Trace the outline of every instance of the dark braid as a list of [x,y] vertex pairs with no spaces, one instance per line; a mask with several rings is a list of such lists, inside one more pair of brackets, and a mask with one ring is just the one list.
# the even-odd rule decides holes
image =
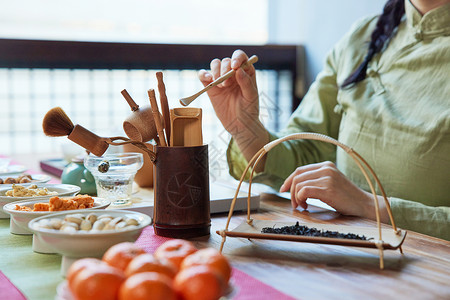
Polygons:
[[368,64],[375,54],[382,50],[386,42],[391,36],[400,23],[401,19],[405,12],[404,5],[404,0],[389,0],[385,5],[382,13],[378,19],[376,27],[372,33],[368,51],[363,62],[359,66],[344,82],[341,87],[345,87],[351,84],[355,84],[365,79]]

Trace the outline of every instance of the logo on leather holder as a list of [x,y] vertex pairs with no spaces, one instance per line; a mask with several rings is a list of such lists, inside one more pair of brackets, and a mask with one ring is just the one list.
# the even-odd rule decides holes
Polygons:
[[200,183],[199,179],[194,174],[182,172],[176,174],[168,181],[167,186],[167,190],[168,198],[171,204],[177,207],[182,208],[187,208],[194,207],[200,200],[203,190]]

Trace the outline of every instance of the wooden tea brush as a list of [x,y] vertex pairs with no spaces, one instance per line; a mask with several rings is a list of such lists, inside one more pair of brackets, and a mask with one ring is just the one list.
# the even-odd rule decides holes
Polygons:
[[59,107],[55,107],[48,111],[44,117],[42,126],[44,133],[48,136],[56,137],[61,136],[67,136],[71,140],[97,156],[102,156],[109,146],[108,139],[100,137],[80,125],[74,125],[63,109]]
[[90,152],[97,156],[103,156],[109,145],[120,146],[126,144],[131,144],[139,148],[150,156],[151,161],[153,164],[157,156],[154,152],[147,148],[146,144],[140,141],[133,140],[125,137],[100,137],[80,125],[76,125],[74,126],[72,122],[65,112],[59,107],[55,107],[46,113],[43,120],[43,130],[46,135],[54,137],[63,136],[68,136],[69,139],[78,144]]

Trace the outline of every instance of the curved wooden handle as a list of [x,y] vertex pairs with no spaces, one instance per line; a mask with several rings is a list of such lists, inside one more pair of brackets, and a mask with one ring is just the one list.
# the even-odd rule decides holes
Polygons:
[[[118,137],[114,137],[106,138],[105,141],[107,144],[117,146],[128,144],[131,144],[139,148],[148,154],[153,165],[156,159],[156,153],[149,149],[145,143],[135,140],[134,140],[124,137],[116,136]],[[122,140],[124,142],[117,142],[118,140]]]

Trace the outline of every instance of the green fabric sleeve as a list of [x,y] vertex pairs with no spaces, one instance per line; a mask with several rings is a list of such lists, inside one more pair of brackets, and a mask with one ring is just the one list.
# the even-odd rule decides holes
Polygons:
[[[450,240],[450,218],[448,172],[449,118],[445,80],[448,76],[448,27],[442,26],[447,24],[450,5],[446,5],[431,15],[422,17],[417,11],[415,15],[421,22],[409,19],[399,25],[398,31],[385,50],[374,57],[368,67],[367,78],[353,88],[339,89],[339,85],[362,61],[366,53],[366,47],[377,21],[377,16],[362,19],[341,39],[327,56],[323,70],[319,74],[301,103],[292,115],[285,129],[278,133],[269,132],[271,141],[289,134],[303,132],[312,132],[324,134],[352,147],[366,159],[375,170],[387,193],[399,198],[390,198],[394,217],[399,227]],[[350,157],[333,145],[319,141],[301,140],[283,142],[268,153],[263,172],[256,174],[254,181],[266,184],[278,189],[287,177],[299,166],[325,161],[335,162],[342,173],[361,188],[368,189],[365,179]],[[230,174],[238,180],[248,163],[232,139],[226,152]],[[418,39],[415,33],[418,29],[427,31],[426,38]],[[416,9],[407,1],[407,10]]]
[[[338,86],[336,82],[336,75],[335,66],[339,49],[339,44],[327,57],[324,69],[318,76],[316,80],[312,85],[300,105],[292,115],[285,129],[278,133],[269,132],[271,141],[283,136],[294,133],[305,132],[312,132],[321,133],[332,137],[337,138],[338,134],[341,115],[334,111],[337,104],[337,100]],[[327,160],[335,161],[336,157],[336,146],[319,141],[301,140],[297,141],[288,141],[279,145],[270,151],[267,156],[264,172],[260,173],[255,176],[255,182],[264,183],[274,188],[278,189],[284,181],[298,166]],[[232,139],[227,150],[227,159],[229,166],[229,172],[234,178],[239,179],[247,164],[246,160],[242,154],[234,140]]]
[[426,205],[416,202],[392,197],[390,197],[390,204],[396,225],[400,228],[406,229],[448,240],[450,240],[450,207],[441,206],[437,207],[426,206]]
[[[340,123],[342,116],[342,108],[338,101],[339,83],[337,70],[349,68],[343,72],[348,75],[354,67],[345,65],[343,58],[351,46],[360,44],[368,38],[376,17],[371,16],[363,18],[354,24],[347,34],[341,39],[329,53],[326,58],[323,70],[320,72],[299,106],[291,116],[286,127],[278,133],[269,132],[271,141],[293,133],[306,132],[320,133],[338,139]],[[304,140],[286,141],[272,149],[267,156],[264,171],[255,177],[255,182],[264,183],[278,189],[284,181],[298,166],[325,161],[336,162],[336,146],[320,141]],[[227,159],[230,173],[234,178],[239,179],[246,166],[247,162],[232,138],[227,151]]]
[[[248,163],[244,156],[242,154],[234,139],[231,139],[227,151],[227,159],[229,166],[229,172],[235,179],[239,180],[241,177]],[[277,189],[281,186],[284,181],[284,179],[265,171],[263,172],[259,172],[254,175],[254,182],[262,183]],[[269,133],[269,141],[277,140],[278,136],[270,132]],[[270,151],[267,155],[267,162],[273,159],[272,157],[275,151]],[[252,169],[249,169],[249,171],[246,175],[245,178],[246,182],[249,178]],[[266,162],[265,168],[267,168],[267,164]]]

